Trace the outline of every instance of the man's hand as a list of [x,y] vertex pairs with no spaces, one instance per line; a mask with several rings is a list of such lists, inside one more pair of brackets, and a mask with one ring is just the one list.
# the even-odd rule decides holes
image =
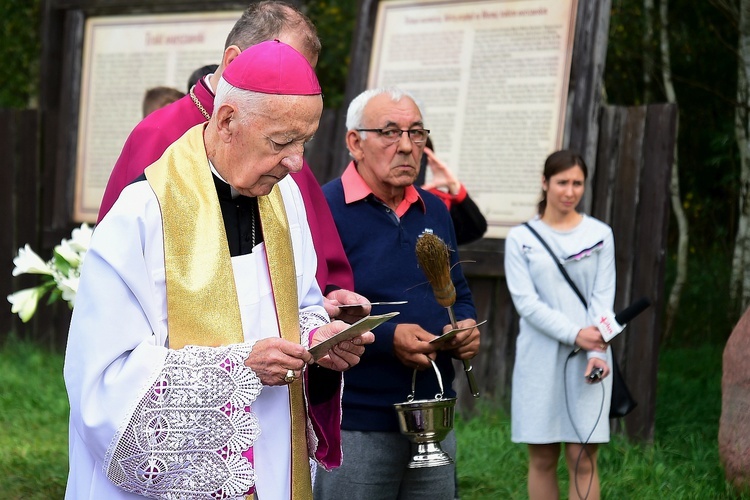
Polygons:
[[396,357],[406,366],[412,368],[421,370],[431,367],[430,360],[436,359],[436,347],[428,342],[437,337],[426,331],[416,324],[403,323],[396,326],[394,333],[394,337],[393,346]]
[[293,370],[295,378],[299,378],[305,365],[313,362],[312,356],[303,345],[275,337],[262,339],[255,343],[252,350],[244,364],[252,369],[260,379],[263,384],[269,386],[286,385],[290,382],[285,380],[288,370]]
[[[370,314],[371,308],[367,299],[363,296],[351,291],[340,289],[330,292],[324,299],[324,307],[331,319],[336,319],[344,321],[348,323],[353,323]],[[369,304],[356,307],[339,308],[340,305],[348,305],[350,304]]]
[[[316,362],[321,366],[332,370],[341,371],[345,371],[359,363],[360,358],[365,350],[365,345],[373,343],[375,338],[373,332],[366,332],[350,340],[346,340],[334,345],[328,352],[328,353]],[[347,328],[349,325],[341,321],[332,321],[334,322],[319,327],[315,332],[311,341],[311,347],[315,346]]]
[[[478,352],[480,344],[480,333],[478,328],[471,329],[457,333],[455,337],[449,341],[441,345],[440,349],[450,351],[454,358],[463,360],[473,358]],[[457,322],[458,329],[476,325],[475,319],[466,319]],[[453,325],[446,325],[443,329],[443,334],[453,329]]]

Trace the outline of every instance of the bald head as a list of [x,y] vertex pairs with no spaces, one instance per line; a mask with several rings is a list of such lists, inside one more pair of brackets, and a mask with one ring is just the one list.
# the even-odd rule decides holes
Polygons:
[[225,49],[234,45],[243,51],[249,47],[268,40],[278,39],[292,46],[301,53],[314,66],[317,62],[321,48],[321,43],[317,35],[316,28],[307,16],[290,4],[275,0],[265,0],[253,4],[246,9],[229,34],[225,44]]

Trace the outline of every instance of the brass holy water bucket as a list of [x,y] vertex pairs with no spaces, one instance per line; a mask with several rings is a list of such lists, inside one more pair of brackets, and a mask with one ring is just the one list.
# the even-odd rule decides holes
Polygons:
[[447,465],[453,463],[453,459],[441,449],[440,443],[453,428],[455,402],[456,398],[443,398],[444,391],[441,375],[435,362],[430,360],[436,373],[440,391],[433,400],[414,400],[417,369],[415,370],[412,379],[412,390],[406,402],[394,404],[398,417],[401,433],[407,436],[413,444],[414,453],[407,467],[414,468],[433,467]]

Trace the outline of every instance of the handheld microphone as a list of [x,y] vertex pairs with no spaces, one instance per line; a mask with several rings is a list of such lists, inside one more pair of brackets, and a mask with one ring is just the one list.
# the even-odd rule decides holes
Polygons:
[[[642,297],[628,307],[616,314],[608,313],[601,315],[599,320],[597,326],[605,342],[608,343],[618,334],[623,331],[626,325],[651,305],[650,299]],[[571,352],[570,356],[577,354],[582,348],[577,347]]]
[[643,297],[615,315],[610,312],[601,315],[596,326],[599,330],[605,342],[608,343],[618,334],[623,330],[628,323],[651,305],[650,299]]

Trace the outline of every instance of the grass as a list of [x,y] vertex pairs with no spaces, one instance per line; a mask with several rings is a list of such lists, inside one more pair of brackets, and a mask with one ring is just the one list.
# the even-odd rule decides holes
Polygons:
[[[654,444],[638,445],[630,443],[621,436],[614,436],[609,444],[600,447],[599,459],[602,499],[750,499],[750,495],[736,495],[726,483],[718,454],[718,424],[721,411],[721,361],[723,346],[704,346],[694,348],[672,348],[662,353],[658,378],[655,436]],[[479,418],[458,422],[456,428],[459,444],[458,474],[461,500],[472,500],[504,498],[527,499],[526,485],[527,455],[525,446],[510,443],[510,419],[505,413],[486,409]],[[561,492],[567,491],[567,473],[562,459],[558,470]]]
[[63,358],[58,354],[50,354],[31,344],[9,340],[0,353],[0,439],[0,490],[3,499],[63,499],[67,472],[67,441],[68,405],[62,377]]
[[[703,346],[692,348],[671,348],[662,353],[658,383],[655,442],[647,445],[630,444],[620,436],[614,436],[612,442],[601,447],[599,459],[603,499],[739,499],[750,500],[750,496],[735,496],[725,482],[718,455],[717,438],[720,412],[721,346]],[[0,496],[4,499],[55,499],[63,497],[67,470],[67,403],[62,376],[62,356],[11,338],[0,352]],[[509,418],[503,411],[486,408],[479,417],[468,420],[458,417],[456,428],[459,441],[458,475],[462,500],[507,499],[526,499],[526,478],[527,456],[525,446],[511,443]],[[567,491],[567,474],[561,461],[560,467],[561,491]]]

